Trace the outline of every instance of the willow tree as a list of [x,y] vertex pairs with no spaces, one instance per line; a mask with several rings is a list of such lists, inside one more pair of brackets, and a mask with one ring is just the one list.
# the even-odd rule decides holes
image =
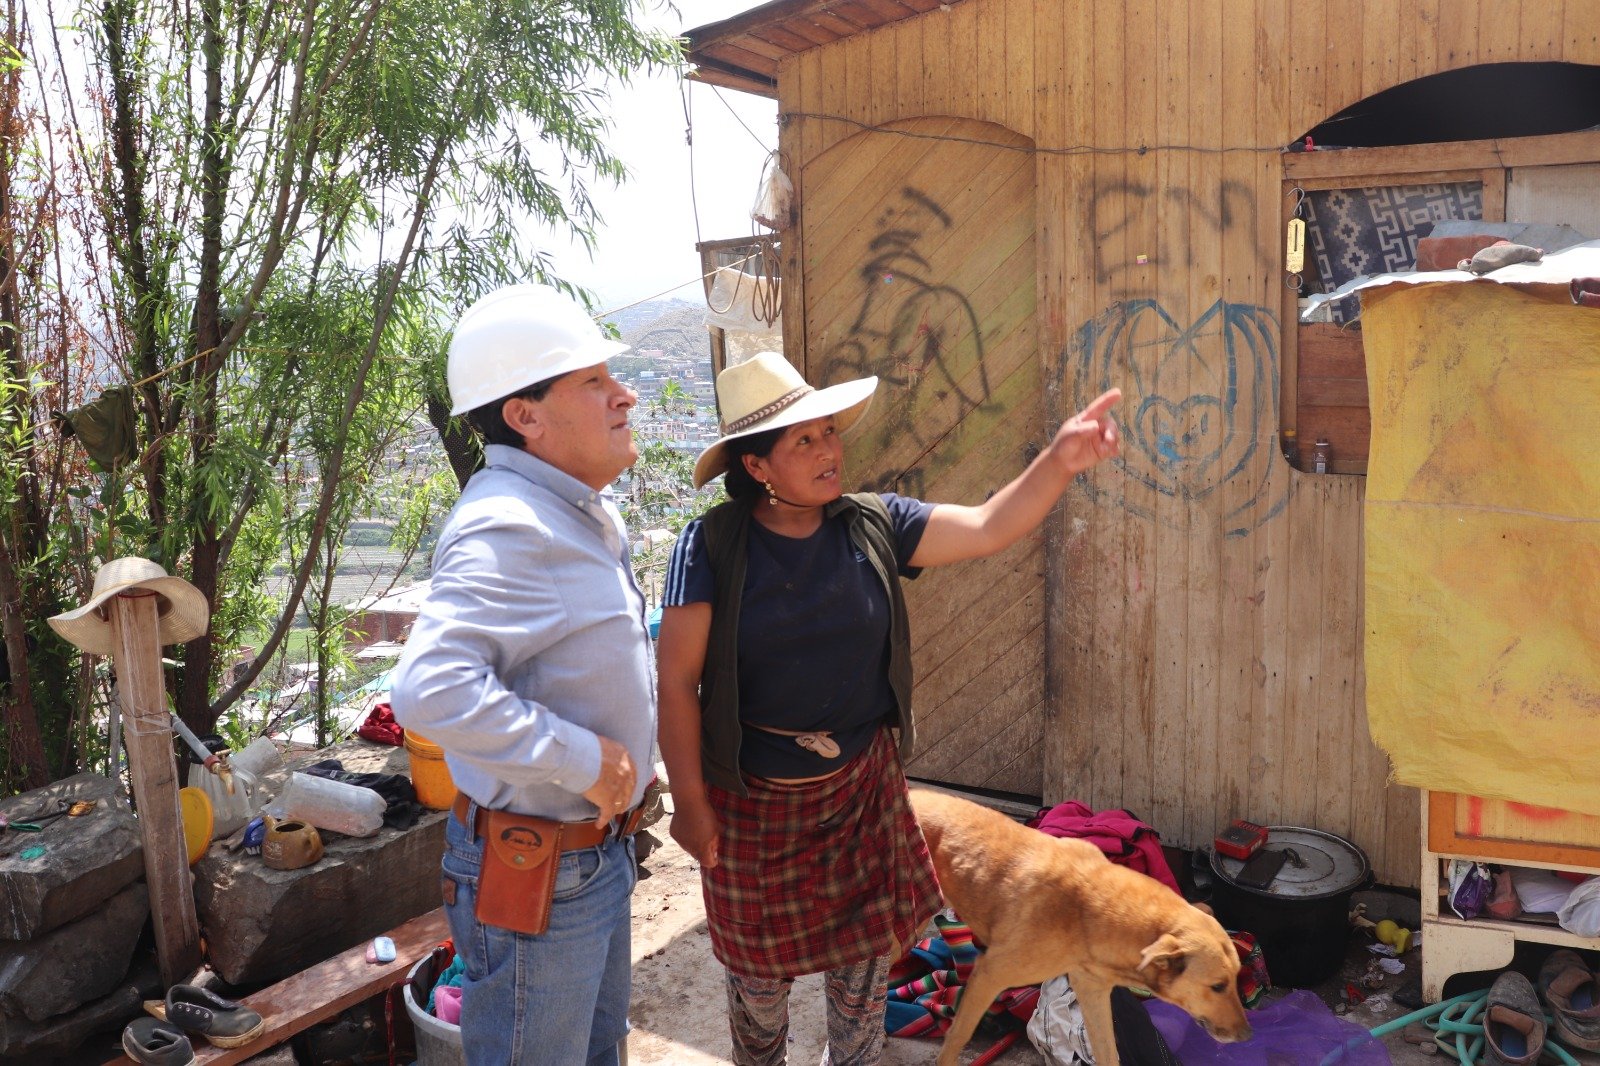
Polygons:
[[[62,300],[97,305],[110,323],[97,341],[113,366],[90,383],[134,385],[139,459],[114,474],[116,506],[79,510],[99,555],[146,554],[189,578],[213,604],[212,632],[182,647],[176,703],[185,722],[205,732],[244,694],[287,635],[315,580],[329,572],[329,536],[366,504],[397,427],[438,400],[443,330],[459,308],[497,283],[549,277],[548,260],[529,238],[551,224],[587,237],[595,221],[589,185],[623,178],[622,164],[608,145],[601,80],[677,61],[675,41],[639,27],[637,0],[105,0],[76,14],[48,10],[40,24],[73,25],[21,57],[41,70],[36,91],[59,102],[64,173],[74,174],[89,207],[75,232],[56,241],[79,256],[60,288]],[[222,681],[221,655],[253,628],[269,633],[246,666]],[[24,543],[8,543],[22,580],[37,567]],[[271,569],[288,554],[283,594],[267,595]],[[20,402],[37,413],[42,392]]]

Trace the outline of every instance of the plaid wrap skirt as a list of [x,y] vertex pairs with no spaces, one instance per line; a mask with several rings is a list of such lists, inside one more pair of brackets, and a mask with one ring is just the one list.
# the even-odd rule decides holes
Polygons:
[[911,809],[899,754],[888,727],[840,772],[820,782],[786,786],[747,778],[745,797],[708,784],[708,795],[721,827],[719,865],[701,872],[711,944],[717,958],[730,972],[752,978],[783,979],[834,969],[905,948],[942,904],[928,847]]

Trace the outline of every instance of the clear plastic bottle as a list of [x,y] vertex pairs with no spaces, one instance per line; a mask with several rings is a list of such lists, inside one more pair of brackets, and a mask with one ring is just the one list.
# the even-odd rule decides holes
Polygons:
[[1324,474],[1328,472],[1328,467],[1330,451],[1330,443],[1325,439],[1316,440],[1313,462],[1313,469],[1315,473]]
[[279,796],[263,809],[279,820],[297,820],[307,822],[320,829],[361,837],[374,835],[382,826],[386,800],[371,789],[295,771],[291,776]]
[[281,756],[275,744],[268,738],[263,736],[257,738],[230,758],[231,767],[237,771],[241,770],[258,777],[271,771],[281,764]]

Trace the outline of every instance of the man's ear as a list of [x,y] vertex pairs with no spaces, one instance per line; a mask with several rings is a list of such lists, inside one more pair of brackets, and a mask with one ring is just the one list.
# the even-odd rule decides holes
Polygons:
[[509,428],[519,433],[530,443],[538,440],[543,436],[545,428],[540,407],[537,403],[524,397],[513,397],[506,400],[502,407],[502,419]]

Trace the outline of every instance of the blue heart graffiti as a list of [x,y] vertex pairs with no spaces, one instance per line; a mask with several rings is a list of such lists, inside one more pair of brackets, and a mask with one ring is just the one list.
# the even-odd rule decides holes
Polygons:
[[1167,521],[1152,494],[1199,502],[1229,485],[1240,500],[1222,516],[1227,537],[1243,537],[1283,510],[1287,500],[1287,478],[1274,490],[1272,457],[1277,437],[1278,367],[1278,319],[1267,307],[1218,301],[1185,327],[1153,298],[1117,302],[1077,331],[1066,366],[1074,368],[1074,397],[1078,405],[1114,385],[1124,388],[1124,449],[1119,462],[1125,476],[1100,487],[1092,477],[1081,479],[1090,497],[1154,521]]

